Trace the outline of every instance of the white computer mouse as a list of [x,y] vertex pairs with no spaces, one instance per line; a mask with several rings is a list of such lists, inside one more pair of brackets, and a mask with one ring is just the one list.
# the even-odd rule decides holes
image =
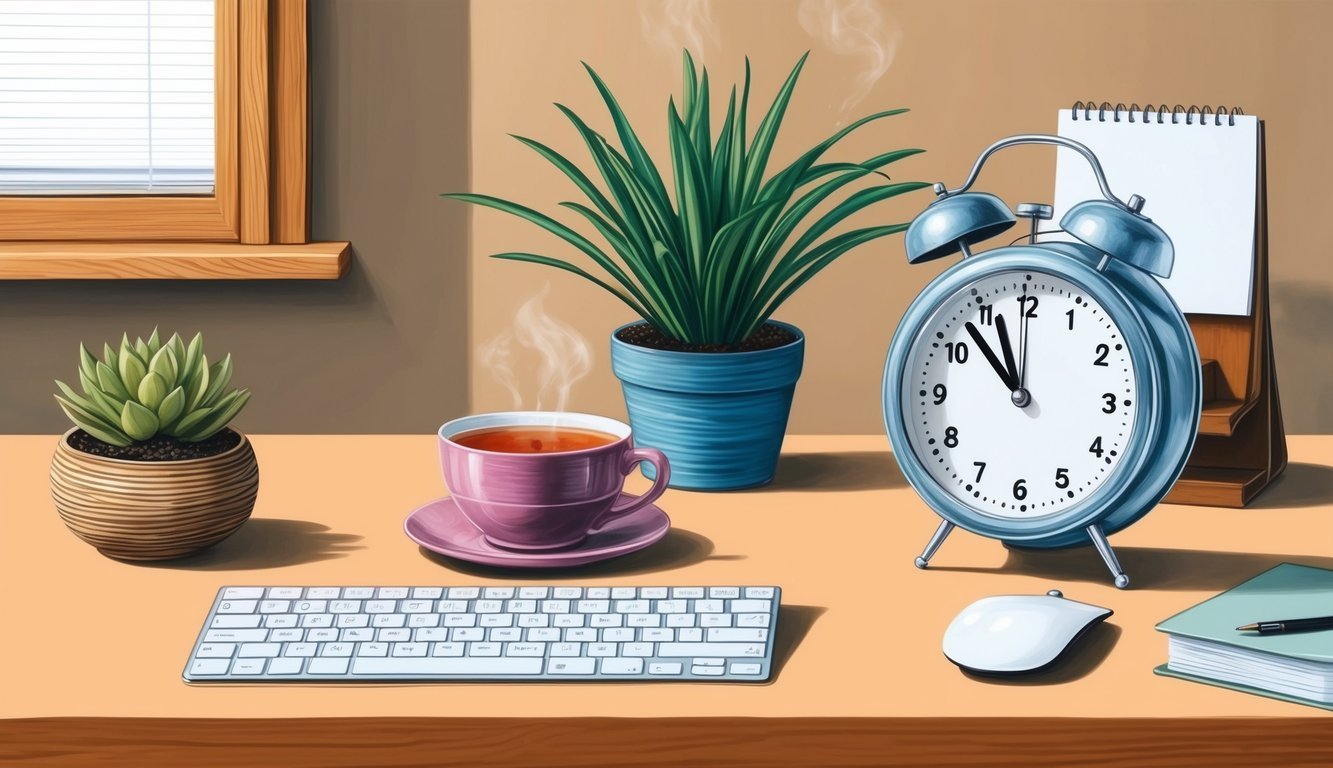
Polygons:
[[1093,627],[1111,615],[1112,610],[1067,599],[1056,589],[1044,595],[1007,595],[987,597],[972,603],[959,613],[946,630],[943,639],[943,652],[949,660],[966,670],[983,674],[1019,674],[1039,671],[1055,663]]

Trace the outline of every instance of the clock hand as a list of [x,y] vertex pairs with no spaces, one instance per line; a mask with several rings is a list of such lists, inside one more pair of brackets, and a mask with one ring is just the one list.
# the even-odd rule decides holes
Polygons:
[[[997,315],[995,320],[1006,367],[1009,373],[1010,379],[1014,382],[1011,391],[1021,386],[1021,380],[1019,369],[1016,365],[1004,315]],[[1020,338],[1020,351],[1021,347],[1021,336]]]
[[1024,303],[1022,316],[1020,320],[1019,355],[1018,379],[1019,387],[1025,389],[1028,324],[1029,316]]
[[1020,352],[1021,368],[1016,368],[1005,321],[1003,315],[997,315],[995,321],[1000,334],[1000,340],[1014,385],[1011,389],[1011,400],[1015,406],[1023,408],[1030,404],[1031,400],[1030,392],[1024,387],[1026,362],[1026,332],[1027,328],[1026,311],[1024,311],[1020,322]]
[[[998,358],[972,322],[968,321],[965,325],[966,330],[980,349],[1007,389],[1013,392],[1017,389],[1017,381],[1011,367],[1002,366]],[[1003,341],[1004,337],[1002,335],[1002,342],[1007,349],[1007,341]],[[1007,355],[1012,363],[1012,354]]]

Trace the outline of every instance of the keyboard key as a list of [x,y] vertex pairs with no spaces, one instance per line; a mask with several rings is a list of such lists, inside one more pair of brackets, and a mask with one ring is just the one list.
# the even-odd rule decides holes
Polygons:
[[500,613],[503,609],[503,601],[499,600],[487,600],[483,599],[474,601],[473,610],[475,614],[481,614]]
[[694,601],[693,608],[694,612],[700,614],[711,614],[722,613],[724,609],[722,600],[702,599]]
[[422,628],[416,630],[413,636],[413,640],[419,642],[442,642],[448,640],[448,629],[444,628]]
[[668,589],[663,587],[645,587],[640,590],[640,597],[644,599],[667,599],[669,595]]
[[312,642],[330,642],[339,640],[339,630],[332,628],[309,629],[305,640]]
[[249,615],[222,615],[214,616],[209,626],[216,629],[233,628],[254,628],[259,627],[264,618],[263,616],[253,614]]
[[[415,658],[374,658],[358,657],[353,662],[351,672],[355,675],[455,675],[500,676],[536,675],[541,673],[544,659],[519,657],[474,658],[447,658],[437,657]],[[333,659],[322,661],[339,661]]]
[[402,613],[409,614],[427,613],[431,611],[433,607],[433,602],[428,600],[403,600],[399,609]]
[[487,587],[483,589],[482,597],[491,600],[505,600],[513,598],[516,590],[512,587]]
[[557,628],[533,628],[527,630],[523,639],[534,642],[555,642],[561,639],[560,635],[561,630]]
[[682,642],[701,642],[703,638],[702,630],[697,628],[685,627],[677,630],[678,640]]
[[610,588],[604,587],[587,587],[584,596],[587,599],[609,599],[611,596],[611,592]]
[[370,642],[375,640],[375,630],[370,628],[351,628],[342,630],[338,640],[342,642]]
[[279,655],[281,648],[281,643],[246,643],[239,646],[238,657],[271,657]]
[[463,655],[465,650],[465,644],[460,642],[437,642],[432,645],[431,655],[437,657],[459,657]]
[[637,597],[636,589],[632,587],[615,587],[611,589],[611,595],[612,599],[621,600],[631,600]]
[[707,666],[720,667],[725,665],[726,661],[722,658],[704,657],[695,658],[692,663],[696,666]]
[[190,673],[193,676],[218,676],[227,674],[229,668],[231,663],[230,659],[218,659],[209,658],[196,660],[191,664]]
[[675,633],[673,629],[669,628],[647,628],[642,630],[640,636],[643,641],[660,642],[669,642],[675,640]]
[[359,588],[350,587],[344,589],[342,598],[352,600],[364,600],[373,599],[375,594],[374,588],[365,587]]
[[437,600],[443,595],[443,589],[436,587],[419,587],[412,590],[412,599],[418,599]]
[[703,587],[677,587],[672,589],[672,597],[676,599],[703,599],[705,592]]
[[625,657],[649,657],[654,656],[653,643],[643,642],[629,642],[623,644],[621,648],[621,655]]
[[327,611],[327,601],[321,600],[304,600],[295,602],[293,612],[299,614],[323,613]]
[[627,616],[626,621],[627,626],[632,627],[657,627],[661,625],[662,617],[660,614],[635,614]]
[[264,591],[262,587],[231,587],[223,590],[222,597],[225,600],[237,600],[258,599],[263,597]]
[[280,657],[269,660],[267,674],[271,676],[283,676],[298,675],[302,673],[303,661],[299,658]]
[[540,605],[540,612],[548,614],[564,614],[570,612],[571,601],[566,599],[559,600],[553,599],[548,600],[543,600]]
[[594,642],[599,639],[598,630],[593,628],[569,628],[564,631],[564,640],[567,642]]
[[519,628],[493,628],[488,633],[487,640],[494,642],[513,642],[522,640],[523,630]]
[[218,607],[217,614],[247,614],[254,613],[257,606],[257,600],[232,600],[230,601],[223,601]]
[[758,612],[767,613],[771,611],[771,601],[767,599],[743,599],[739,600],[732,600],[730,606],[731,613],[754,613]]
[[745,589],[745,595],[747,598],[766,599],[771,599],[775,597],[775,592],[773,587],[749,587]]
[[265,600],[260,602],[259,607],[259,611],[264,614],[275,613],[288,613],[290,610],[291,601],[287,600]]
[[615,656],[617,652],[617,643],[589,643],[587,647],[587,655],[591,657],[602,657]]
[[715,667],[705,666],[693,666],[691,669],[692,674],[699,676],[722,676],[725,672],[724,668],[719,666]]
[[600,639],[605,642],[626,642],[633,641],[635,636],[635,629],[627,627],[625,628],[607,628],[602,630]]
[[583,616],[576,614],[557,614],[553,615],[541,614],[520,614],[517,618],[517,625],[526,628],[551,626],[554,618],[554,626],[560,627],[567,626],[582,626]]
[[380,642],[399,642],[410,641],[412,630],[404,628],[382,628],[377,631],[376,640]]
[[392,600],[377,599],[364,602],[364,612],[370,614],[387,614],[394,613],[396,606],[396,601]]
[[273,587],[268,590],[267,595],[268,599],[300,599],[302,596],[302,589],[298,587]]
[[680,675],[682,672],[682,664],[673,662],[655,662],[648,665],[648,673],[651,675]]
[[411,628],[430,628],[437,627],[440,623],[440,618],[438,614],[413,614],[408,617],[407,626]]
[[550,645],[550,657],[573,657],[581,655],[581,643],[575,642],[563,642]]
[[591,658],[562,658],[550,660],[547,665],[547,673],[554,675],[591,675],[595,673],[596,660]]
[[576,599],[582,596],[582,588],[576,587],[558,587],[553,589],[552,593],[552,597],[558,599]]
[[608,675],[633,675],[642,674],[644,665],[643,659],[638,658],[604,658],[601,662],[601,673]]
[[406,642],[392,643],[390,655],[394,657],[425,657],[429,647],[427,643]]
[[329,612],[335,614],[357,614],[361,612],[362,601],[358,600],[338,600],[330,602],[328,608]]
[[765,649],[763,644],[742,643],[677,642],[660,644],[657,655],[663,657],[701,657],[705,656],[720,657],[763,657]]
[[699,623],[700,627],[729,627],[731,623],[731,614],[715,613],[717,614],[701,614],[699,617]]
[[506,644],[504,648],[504,655],[522,657],[532,656],[541,657],[545,656],[547,647],[546,643],[514,642]]
[[310,657],[315,655],[318,647],[316,643],[289,643],[285,645],[282,655],[288,657]]
[[400,628],[405,626],[406,622],[406,616],[402,614],[392,613],[374,614],[371,618],[371,626],[378,628]]
[[481,628],[463,627],[455,628],[451,631],[450,639],[456,641],[483,641],[485,630]]
[[354,643],[323,643],[317,655],[323,657],[346,657],[351,655],[354,649]]
[[548,587],[521,587],[517,593],[519,598],[535,600],[544,599],[548,596]]
[[[552,626],[560,628],[581,627],[585,625],[586,617],[582,614],[573,613],[575,614],[557,614],[549,618]],[[547,626],[547,622],[529,624],[520,621],[520,626]],[[548,617],[544,615],[532,617],[537,618],[547,619]]]
[[608,613],[610,609],[610,602],[607,600],[586,600],[578,600],[575,607],[578,613],[585,614],[601,614]]
[[342,628],[347,628],[368,627],[370,622],[370,616],[358,613],[356,614],[338,614],[335,618],[335,626]]
[[762,665],[757,663],[748,663],[734,662],[729,665],[728,669],[730,674],[739,675],[760,675],[762,671]]
[[301,617],[301,626],[307,628],[331,627],[333,623],[333,615],[326,613],[318,613],[316,614],[306,614]]
[[770,615],[766,613],[758,614],[751,613],[747,614],[734,614],[735,627],[768,627],[770,622]]
[[200,646],[195,656],[198,658],[231,658],[236,648],[236,644],[232,643],[208,643]]
[[450,600],[439,600],[436,604],[436,612],[443,614],[454,613],[461,614],[465,614],[468,608],[468,604],[467,600],[448,599]]
[[301,642],[304,638],[305,630],[297,628],[288,628],[284,629],[278,629],[268,630],[269,634],[266,641],[273,642]]
[[467,644],[467,648],[466,655],[470,657],[493,657],[500,656],[503,648],[502,643],[492,642],[472,642]]
[[713,587],[708,590],[708,597],[711,599],[735,599],[741,597],[740,588],[736,587]]
[[688,605],[686,600],[660,600],[655,602],[655,612],[661,614],[683,614],[688,613]]
[[409,589],[404,587],[385,587],[377,589],[376,597],[381,600],[398,600],[407,598],[409,594]]
[[666,616],[666,623],[668,627],[678,628],[685,627],[693,627],[695,624],[695,615],[688,613],[674,613]]
[[650,609],[649,601],[645,600],[618,600],[614,602],[614,612],[622,614],[629,614],[648,613]]
[[532,599],[512,599],[507,602],[506,607],[507,612],[513,614],[526,614],[535,613],[537,609],[537,601]]
[[347,673],[349,666],[349,659],[345,657],[323,657],[310,659],[307,668],[307,673],[313,675],[341,675]]
[[761,628],[710,628],[705,631],[705,639],[709,642],[763,642],[767,640],[767,629]]
[[297,626],[299,621],[300,617],[294,614],[274,614],[263,617],[263,625],[267,628],[287,628]]
[[269,630],[260,628],[261,629],[227,630],[210,630],[206,632],[204,638],[204,642],[215,643],[262,642],[268,639]]
[[624,619],[623,615],[619,614],[590,614],[589,626],[598,628],[609,627],[618,627],[623,625]]
[[334,587],[316,587],[307,589],[305,597],[311,600],[320,600],[337,599],[340,595],[340,588]]
[[470,600],[478,598],[480,594],[480,589],[476,587],[451,587],[448,592],[449,599],[454,600]]

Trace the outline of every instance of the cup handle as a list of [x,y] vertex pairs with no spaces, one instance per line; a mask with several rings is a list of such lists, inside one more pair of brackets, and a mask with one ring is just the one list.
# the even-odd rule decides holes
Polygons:
[[615,504],[594,521],[588,530],[593,533],[610,522],[640,509],[652,503],[666,491],[670,476],[670,466],[667,457],[657,448],[631,448],[624,455],[621,465],[621,474],[628,475],[642,462],[649,462],[656,469],[656,478],[651,488],[643,495]]

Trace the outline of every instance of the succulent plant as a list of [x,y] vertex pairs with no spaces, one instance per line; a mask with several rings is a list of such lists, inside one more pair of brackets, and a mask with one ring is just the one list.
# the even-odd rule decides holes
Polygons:
[[55,381],[62,393],[55,396],[67,416],[79,427],[103,442],[123,447],[163,434],[184,442],[201,442],[225,428],[251,397],[248,390],[226,389],[232,374],[231,354],[210,366],[204,353],[202,334],[197,334],[187,347],[176,333],[163,344],[156,328],[147,341],[140,338],[132,342],[124,335],[118,353],[105,343],[103,359],[99,361],[81,343],[79,377],[84,394],[80,395],[62,381]]

